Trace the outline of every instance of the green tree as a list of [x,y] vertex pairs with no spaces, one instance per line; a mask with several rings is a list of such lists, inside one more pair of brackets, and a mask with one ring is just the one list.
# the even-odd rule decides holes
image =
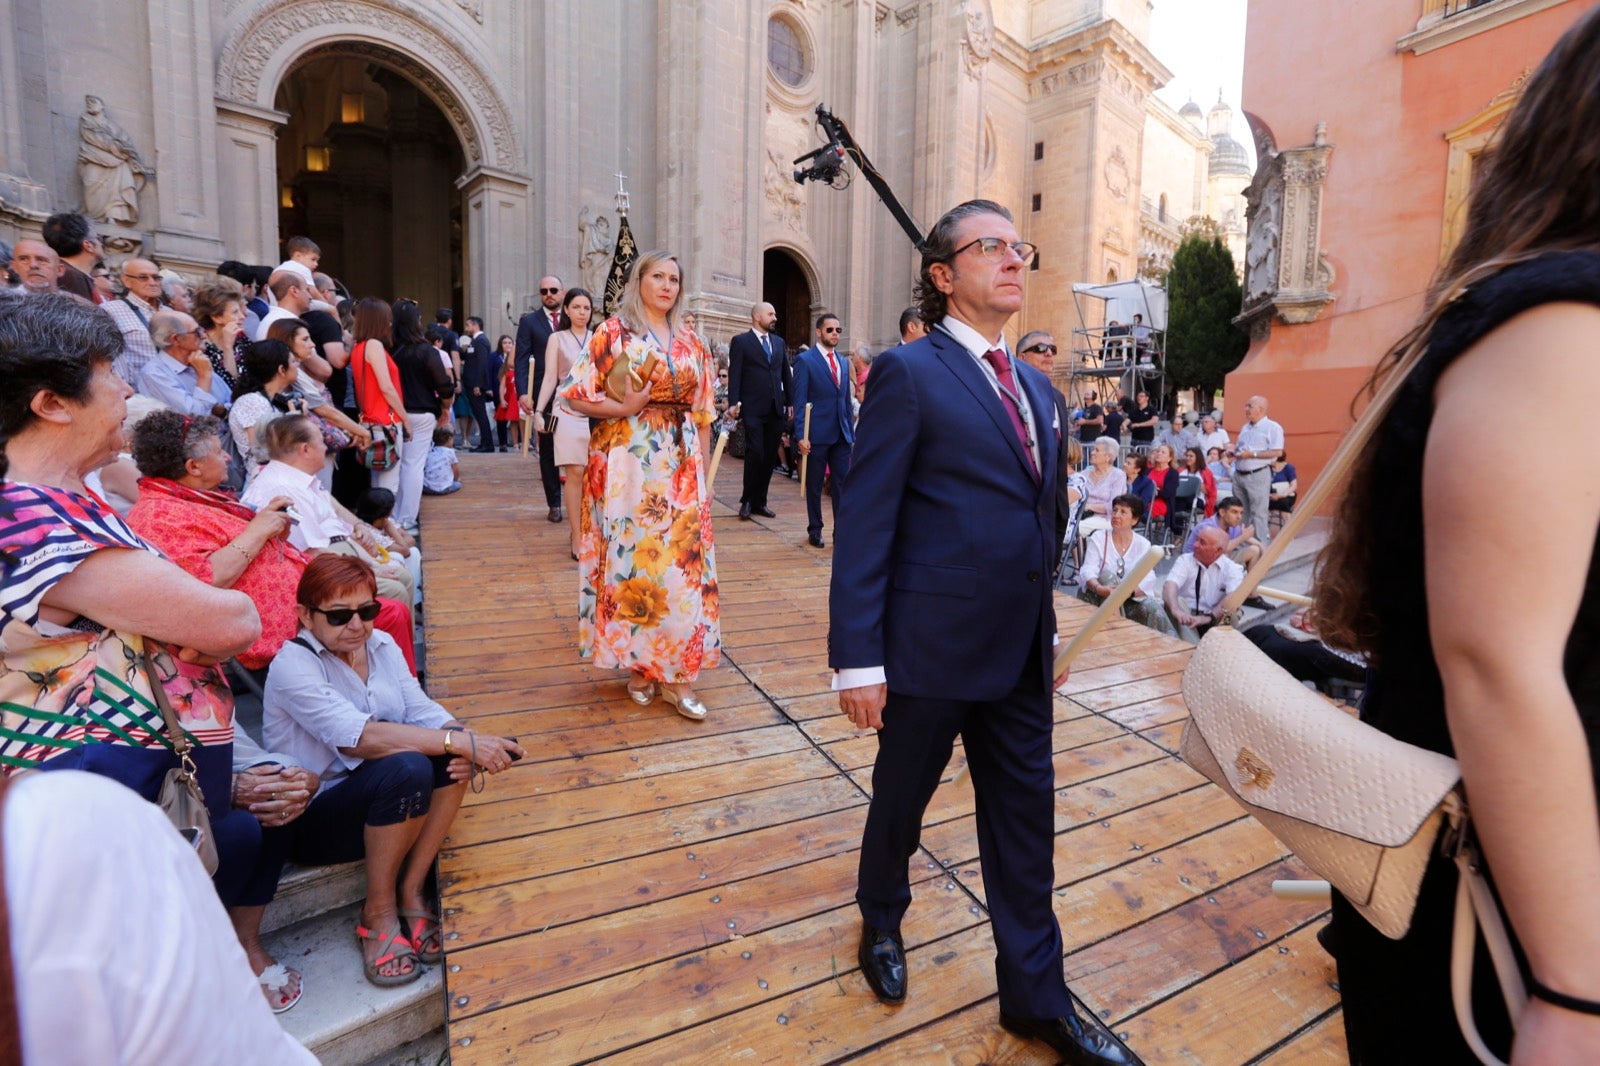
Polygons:
[[1249,346],[1248,334],[1231,322],[1241,309],[1242,293],[1230,251],[1213,232],[1192,228],[1177,248],[1167,277],[1168,309],[1166,352],[1168,379],[1173,390],[1188,388],[1198,391],[1197,408],[1208,408],[1215,393],[1222,389],[1226,374],[1238,366]]

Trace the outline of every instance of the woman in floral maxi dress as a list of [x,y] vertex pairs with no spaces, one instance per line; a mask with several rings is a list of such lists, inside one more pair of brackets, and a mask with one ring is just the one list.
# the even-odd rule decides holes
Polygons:
[[[644,706],[659,696],[688,718],[703,719],[708,711],[691,688],[702,667],[716,666],[720,659],[720,623],[706,464],[709,456],[709,428],[714,419],[715,365],[698,337],[680,324],[681,268],[673,255],[653,250],[635,261],[616,316],[602,323],[559,391],[572,411],[601,420],[591,434],[580,518],[580,654],[599,667],[630,670],[629,696]],[[620,402],[606,395],[606,379],[621,358],[637,371],[652,351],[660,361],[647,382],[629,384]]]

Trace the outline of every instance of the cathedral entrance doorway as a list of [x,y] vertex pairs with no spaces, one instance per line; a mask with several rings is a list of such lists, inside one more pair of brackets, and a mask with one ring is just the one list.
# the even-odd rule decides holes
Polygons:
[[765,250],[763,263],[762,300],[773,305],[777,314],[776,332],[783,337],[792,352],[802,349],[814,342],[811,321],[814,296],[804,268],[790,252],[780,248]]
[[320,245],[324,270],[344,282],[353,297],[408,298],[418,301],[425,325],[438,307],[454,307],[458,331],[468,310],[464,310],[463,197],[455,182],[465,169],[464,150],[449,120],[431,97],[415,82],[370,53],[356,54],[333,43],[304,54],[276,88],[275,109],[291,116],[277,137],[278,242],[298,234],[309,236]]

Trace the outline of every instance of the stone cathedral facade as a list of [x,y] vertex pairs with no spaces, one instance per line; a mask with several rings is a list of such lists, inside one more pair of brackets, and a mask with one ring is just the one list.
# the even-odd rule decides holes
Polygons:
[[850,344],[889,344],[916,267],[911,244],[860,176],[844,190],[792,181],[793,158],[818,146],[813,109],[825,103],[849,128],[924,230],[949,205],[979,195],[1010,205],[1024,237],[1042,248],[1018,328],[1072,329],[1071,283],[1133,277],[1169,253],[1175,223],[1210,210],[1212,140],[1150,95],[1171,75],[1149,48],[1149,0],[170,0],[0,0],[0,239],[30,234],[53,210],[89,210],[116,255],[142,254],[186,274],[205,275],[226,258],[273,265],[287,236],[303,232],[322,245],[324,266],[360,295],[404,296],[482,316],[493,336],[530,303],[538,275],[553,271],[570,284],[602,278],[617,225],[615,192],[624,175],[638,244],[678,251],[703,332],[720,341],[746,326],[752,301],[772,300],[790,341],[810,340],[809,318],[825,307],[844,316]]

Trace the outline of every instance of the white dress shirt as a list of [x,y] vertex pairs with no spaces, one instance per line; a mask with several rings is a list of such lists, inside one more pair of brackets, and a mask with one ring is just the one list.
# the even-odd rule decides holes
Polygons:
[[334,510],[331,497],[316,476],[277,460],[272,460],[260,469],[241,496],[241,502],[257,510],[277,496],[289,497],[300,521],[290,523],[289,542],[302,551],[326,549],[335,538],[348,538],[354,530]]
[[1208,567],[1202,567],[1192,552],[1179,557],[1167,575],[1166,584],[1177,586],[1177,601],[1186,613],[1210,616],[1227,596],[1239,587],[1245,575],[1243,567],[1222,554]]

